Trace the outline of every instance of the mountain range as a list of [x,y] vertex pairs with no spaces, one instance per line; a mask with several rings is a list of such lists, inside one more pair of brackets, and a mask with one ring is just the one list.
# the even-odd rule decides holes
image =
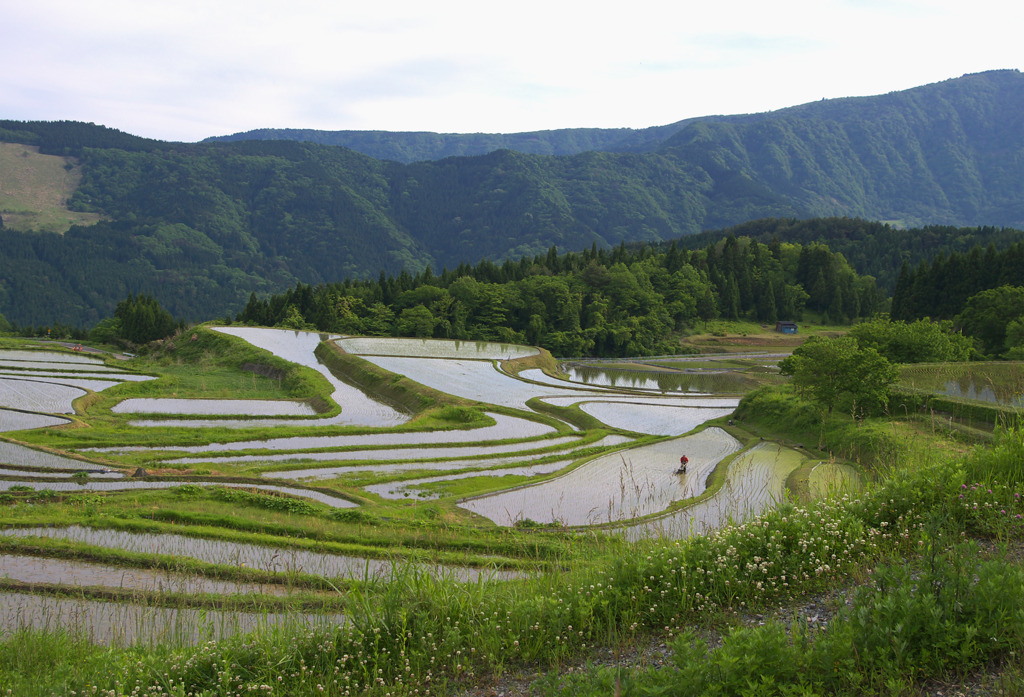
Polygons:
[[[768,113],[698,118],[646,129],[572,129],[508,135],[264,130],[193,143],[156,142],[84,122],[0,122],[0,312],[16,322],[91,324],[109,313],[129,293],[150,293],[177,316],[202,320],[239,309],[252,292],[279,292],[297,282],[314,283],[441,267],[539,254],[556,245],[562,251],[642,241],[661,242],[762,218],[857,217],[886,223],[895,228],[937,224],[1024,227],[1024,77],[1013,69],[975,74],[886,95],[820,101]],[[68,216],[44,216],[39,189],[46,189]],[[32,180],[47,162],[55,173],[49,180]]]

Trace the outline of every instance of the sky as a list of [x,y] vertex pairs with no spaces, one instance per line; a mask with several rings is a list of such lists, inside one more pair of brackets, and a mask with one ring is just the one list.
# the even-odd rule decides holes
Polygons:
[[509,133],[574,127],[643,128],[705,115],[763,112],[827,98],[882,94],[988,70],[1024,67],[1019,35],[1024,6],[1008,0],[719,0],[638,0],[617,3],[521,0],[507,3],[453,0],[286,0],[0,0],[0,119],[87,121],[162,141],[192,141],[259,128]]

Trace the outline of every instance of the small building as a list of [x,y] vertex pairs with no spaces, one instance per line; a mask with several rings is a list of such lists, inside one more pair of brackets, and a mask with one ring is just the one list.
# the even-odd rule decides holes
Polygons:
[[796,334],[798,331],[798,326],[795,322],[789,321],[777,321],[775,330],[778,332],[788,334]]

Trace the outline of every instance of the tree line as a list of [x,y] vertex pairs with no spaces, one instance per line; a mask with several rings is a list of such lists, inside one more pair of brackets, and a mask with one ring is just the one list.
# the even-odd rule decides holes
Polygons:
[[236,319],[243,323],[345,333],[518,342],[543,346],[559,356],[614,356],[667,354],[678,351],[678,333],[685,328],[721,317],[773,323],[779,319],[801,320],[806,309],[817,312],[832,322],[846,322],[884,310],[886,300],[870,278],[857,275],[842,258],[823,245],[766,244],[730,236],[700,250],[684,250],[674,243],[662,251],[646,244],[564,253],[553,247],[545,254],[497,264],[485,260],[474,266],[464,264],[436,275],[429,267],[419,274],[380,275],[375,281],[353,279],[313,286],[300,283],[283,293],[261,298],[254,293]]

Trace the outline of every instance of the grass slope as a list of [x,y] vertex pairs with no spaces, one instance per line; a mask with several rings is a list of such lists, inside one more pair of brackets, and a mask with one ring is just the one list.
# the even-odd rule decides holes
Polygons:
[[101,219],[99,214],[70,211],[67,205],[81,178],[80,168],[72,158],[40,154],[37,147],[11,143],[0,143],[0,172],[4,173],[0,185],[0,214],[4,227],[12,230],[63,233],[73,225],[89,225]]

